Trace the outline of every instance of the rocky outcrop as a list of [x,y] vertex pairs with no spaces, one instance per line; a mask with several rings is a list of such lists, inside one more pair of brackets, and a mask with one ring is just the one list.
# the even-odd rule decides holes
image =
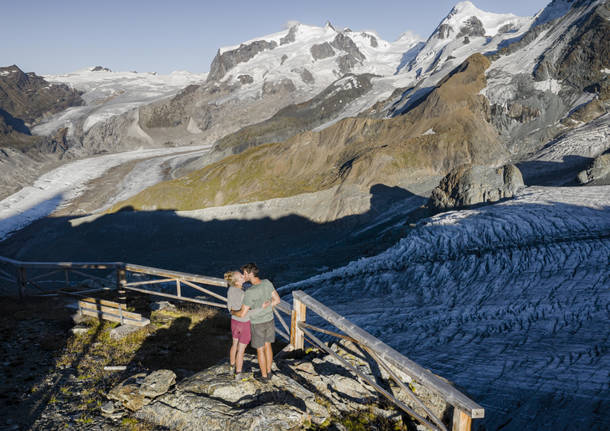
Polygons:
[[[380,395],[370,386],[352,374],[333,356],[314,350],[301,359],[285,356],[276,360],[277,365],[269,382],[255,378],[251,368],[254,364],[254,357],[246,355],[245,365],[248,370],[239,381],[230,374],[228,364],[223,363],[197,373],[181,381],[172,389],[174,373],[168,370],[158,370],[149,375],[139,374],[129,378],[111,390],[108,397],[116,402],[107,408],[114,412],[122,408],[134,412],[136,417],[158,425],[178,430],[218,429],[235,430],[290,430],[302,427],[307,423],[319,424],[332,422],[338,416],[369,409],[380,401]],[[386,372],[382,373],[367,354],[350,342],[332,345],[332,349],[372,379],[384,385],[388,378]],[[448,405],[407,376],[403,376],[435,414],[441,418]],[[380,415],[400,421],[402,417],[394,408],[373,408]],[[410,405],[410,397],[396,386],[387,386],[397,398]],[[151,382],[160,382],[164,384],[158,384],[153,392],[148,391]],[[425,412],[417,406],[416,411],[425,416]]]
[[326,58],[331,57],[335,55],[335,53],[330,43],[324,41],[324,43],[312,45],[310,49],[310,53],[314,60],[320,60]]
[[512,197],[524,184],[521,173],[516,166],[510,164],[499,168],[484,166],[474,166],[466,165],[455,168],[448,174],[433,191],[429,202],[430,206],[442,210],[465,207],[481,203],[489,203]]
[[596,157],[589,168],[580,172],[577,177],[577,179],[580,184],[596,185],[610,185],[610,152],[607,152],[597,157]]
[[270,50],[277,47],[277,43],[273,41],[258,40],[248,44],[241,44],[238,48],[222,52],[219,49],[210,67],[210,71],[207,78],[207,82],[217,81],[224,77],[225,74],[236,65],[240,63],[246,62],[264,50]]
[[296,25],[291,27],[290,28],[287,34],[281,38],[280,39],[280,45],[284,45],[290,43],[295,42],[296,38],[297,25],[296,27]]
[[480,37],[485,36],[485,30],[481,21],[475,16],[472,16],[466,20],[464,24],[460,29],[459,33],[457,34],[456,39],[465,36],[475,37],[479,36]]
[[[534,72],[536,80],[543,80],[551,78],[557,78],[563,80],[570,85],[580,89],[584,89],[593,85],[606,78],[604,71],[610,67],[610,2],[603,2],[590,13],[585,15],[569,28],[566,34],[550,49],[546,51],[540,59]],[[574,7],[586,7],[589,2],[575,3]]]
[[62,111],[71,106],[76,106],[85,103],[80,97],[80,93],[63,84],[50,84],[41,77],[33,73],[24,73],[17,65],[6,67],[0,67],[0,108],[16,118],[22,120],[27,127],[31,127],[44,117]]

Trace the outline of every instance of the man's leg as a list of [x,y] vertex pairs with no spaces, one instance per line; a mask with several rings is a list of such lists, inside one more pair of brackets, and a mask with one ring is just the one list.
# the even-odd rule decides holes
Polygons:
[[266,378],[268,373],[267,368],[266,360],[265,347],[263,346],[264,347],[257,348],[257,355],[260,369],[263,377]]
[[242,372],[244,357],[245,350],[247,346],[247,344],[239,343],[237,347],[236,364],[236,373],[238,374]]
[[264,347],[266,364],[266,369],[267,373],[271,373],[271,369],[273,361],[273,354],[271,344],[270,342],[266,342]]

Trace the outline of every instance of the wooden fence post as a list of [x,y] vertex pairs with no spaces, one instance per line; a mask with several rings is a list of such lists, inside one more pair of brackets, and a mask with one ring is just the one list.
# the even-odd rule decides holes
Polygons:
[[460,409],[454,406],[453,415],[453,422],[452,431],[471,431],[471,426],[472,418],[466,413]]
[[299,328],[298,323],[306,321],[306,305],[297,299],[293,299],[293,306],[291,320],[290,343],[295,350],[302,349],[304,348],[304,332]]
[[17,282],[18,280],[19,297],[22,301],[25,297],[25,293],[27,281],[27,276],[25,267],[18,267]]
[[126,305],[126,291],[125,287],[126,283],[126,271],[124,266],[117,266],[117,288],[119,296],[119,302]]

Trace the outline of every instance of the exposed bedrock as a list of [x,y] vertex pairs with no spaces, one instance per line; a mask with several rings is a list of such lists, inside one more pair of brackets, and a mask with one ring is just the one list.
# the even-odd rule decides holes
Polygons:
[[474,166],[466,165],[455,168],[441,180],[440,184],[432,192],[429,205],[438,209],[448,209],[466,207],[474,204],[495,202],[501,199],[513,197],[516,192],[525,185],[519,168],[511,164],[498,168],[486,166]]

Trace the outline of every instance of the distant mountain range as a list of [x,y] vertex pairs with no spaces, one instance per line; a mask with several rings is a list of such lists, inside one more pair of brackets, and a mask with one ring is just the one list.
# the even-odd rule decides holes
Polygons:
[[[195,75],[184,72],[163,76],[147,73],[113,72],[101,67],[43,79],[80,95],[31,122],[28,131],[43,136],[54,136],[62,130],[63,157],[77,158],[92,154],[150,147],[214,144],[213,153],[172,167],[168,179],[190,174],[206,180],[197,186],[197,193],[223,197],[185,204],[170,202],[178,208],[224,204],[324,190],[344,185],[350,192],[333,198],[341,201],[354,193],[365,195],[371,183],[406,186],[446,174],[455,165],[472,162],[493,164],[534,159],[543,147],[546,159],[560,156],[549,151],[549,146],[559,146],[565,133],[606,115],[608,104],[608,2],[555,0],[533,18],[483,12],[467,1],[458,3],[424,41],[408,32],[394,42],[383,41],[376,33],[337,29],[329,23],[322,27],[298,24],[280,32],[218,50],[208,74]],[[249,164],[249,160],[288,166],[277,172],[277,186],[269,188],[264,178],[251,178],[247,185],[233,181],[226,194],[226,170],[233,165]],[[136,197],[141,207],[167,207],[171,203],[152,191],[153,197]],[[48,156],[43,148],[35,161],[21,160],[19,166],[33,166],[32,175],[40,170],[40,160]],[[315,164],[310,157],[324,157],[324,164]],[[21,123],[9,119],[13,132]],[[15,114],[2,103],[0,107],[15,118]],[[583,150],[570,145],[575,157]],[[330,218],[342,213],[341,204]],[[0,156],[0,161],[21,155]],[[599,127],[608,128],[606,118]]]

